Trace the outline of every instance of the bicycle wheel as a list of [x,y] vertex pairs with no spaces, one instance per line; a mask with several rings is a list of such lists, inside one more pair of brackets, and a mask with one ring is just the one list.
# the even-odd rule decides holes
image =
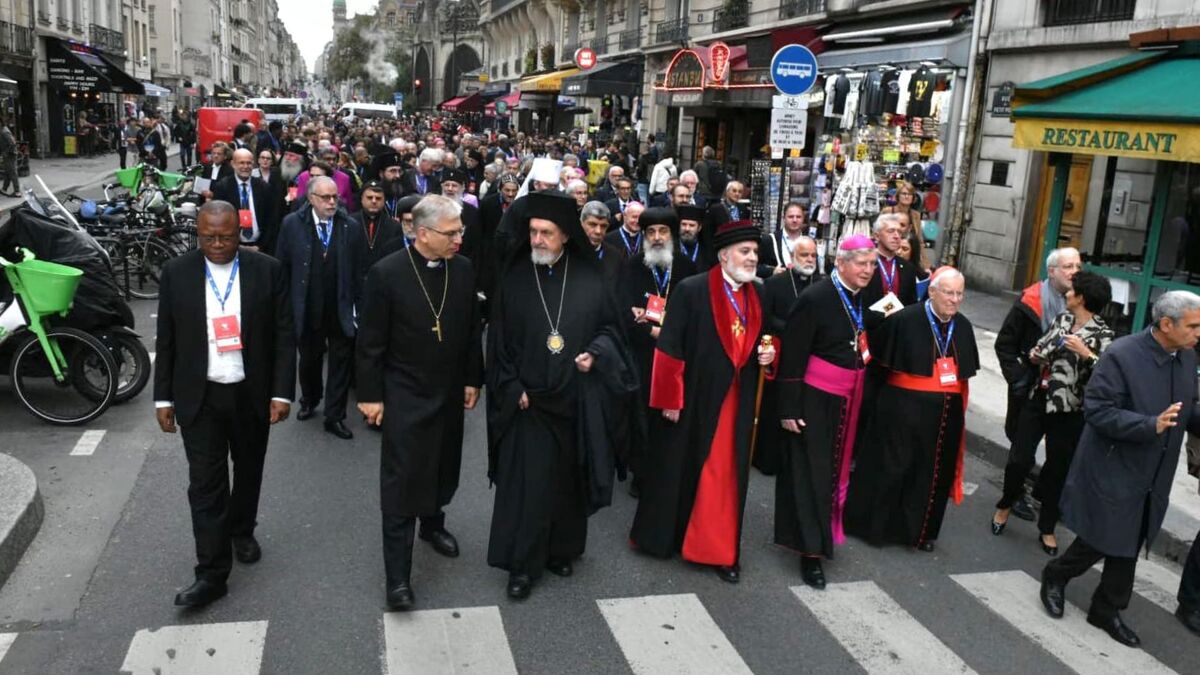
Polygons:
[[137,396],[147,384],[151,376],[151,363],[149,353],[139,338],[126,334],[114,334],[103,340],[109,347],[117,367],[118,377],[118,385],[113,404],[123,403]]
[[47,422],[60,425],[77,425],[87,423],[105,412],[115,398],[118,382],[117,371],[112,355],[100,340],[85,332],[73,328],[59,327],[50,329],[45,333],[50,343],[57,346],[67,364],[62,370],[63,379],[59,380],[54,375],[49,358],[32,332],[25,334],[14,349],[9,372],[16,398],[30,413]]
[[156,299],[158,295],[158,287],[163,265],[170,259],[176,256],[175,252],[156,238],[149,238],[140,244],[141,250],[138,258],[140,262],[135,274],[131,273],[131,278],[129,291],[132,296],[142,299]]

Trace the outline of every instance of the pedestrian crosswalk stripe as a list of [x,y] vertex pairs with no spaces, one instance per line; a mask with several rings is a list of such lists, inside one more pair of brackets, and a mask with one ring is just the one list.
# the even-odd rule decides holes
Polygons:
[[70,453],[71,456],[90,456],[93,454],[107,432],[104,430],[86,430],[81,436]]
[[2,663],[7,653],[18,635],[17,633],[0,633],[0,663]]
[[867,673],[910,673],[914,674],[975,673],[970,667],[872,581],[832,584],[822,591],[805,586],[792,587],[792,591]]
[[268,623],[264,621],[254,621],[173,626],[137,631],[127,652],[120,672],[132,675],[209,675],[215,673],[223,675],[257,675],[260,671]]
[[[1180,574],[1172,570],[1168,567],[1151,559],[1138,559],[1134,584],[1134,591],[1139,595],[1169,612],[1174,612],[1178,605],[1176,594],[1181,580]],[[1102,564],[1099,563],[1093,567],[1098,571],[1102,571]]]
[[954,575],[950,577],[992,611],[1074,671],[1091,675],[1111,674],[1116,675],[1148,675],[1174,672],[1141,649],[1132,649],[1118,644],[1102,631],[1086,623],[1086,611],[1068,603],[1064,618],[1054,619],[1047,614],[1039,598],[1039,582],[1021,570]]
[[516,675],[517,671],[508,643],[499,608],[495,606],[388,613],[383,616],[384,635],[384,672],[388,675],[433,675],[469,673],[486,673],[490,675]]
[[635,675],[658,675],[666,673],[685,675],[753,675],[751,671],[694,593],[597,600],[599,607]]

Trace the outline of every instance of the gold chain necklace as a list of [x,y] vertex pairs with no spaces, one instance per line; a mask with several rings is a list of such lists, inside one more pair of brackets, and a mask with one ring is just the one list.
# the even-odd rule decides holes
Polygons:
[[448,283],[449,271],[448,264],[443,261],[446,266],[442,299],[439,307],[435,309],[428,292],[420,276],[412,251],[410,246],[407,250],[416,278],[434,316],[435,320],[435,324],[431,330],[432,332],[436,333],[439,343],[443,341],[442,330],[440,321],[440,317],[444,310],[448,291]]
[[565,340],[558,330],[558,326],[561,325],[561,319],[566,290],[567,276],[569,269],[569,256],[564,260],[563,281],[556,321],[551,319],[549,310],[535,264],[533,268],[539,296],[551,330],[546,340],[546,345],[551,354],[560,354],[565,348]]

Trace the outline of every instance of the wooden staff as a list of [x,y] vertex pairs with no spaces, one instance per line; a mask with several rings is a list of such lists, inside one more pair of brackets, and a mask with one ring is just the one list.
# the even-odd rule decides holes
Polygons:
[[[763,395],[766,372],[768,366],[760,365],[757,382],[754,410],[754,416],[750,446],[750,460],[752,464],[755,455],[760,413]],[[773,346],[773,337],[770,335],[765,335],[761,338],[760,351],[768,349]]]

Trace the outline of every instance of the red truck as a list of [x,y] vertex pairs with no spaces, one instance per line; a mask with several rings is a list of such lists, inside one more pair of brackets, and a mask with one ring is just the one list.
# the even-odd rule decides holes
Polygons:
[[257,131],[264,127],[265,119],[262,111],[256,109],[242,108],[213,108],[205,107],[199,109],[197,115],[197,140],[196,155],[198,163],[207,161],[207,153],[214,142],[221,141],[232,143],[233,139],[233,129],[240,123],[244,121],[252,123]]

